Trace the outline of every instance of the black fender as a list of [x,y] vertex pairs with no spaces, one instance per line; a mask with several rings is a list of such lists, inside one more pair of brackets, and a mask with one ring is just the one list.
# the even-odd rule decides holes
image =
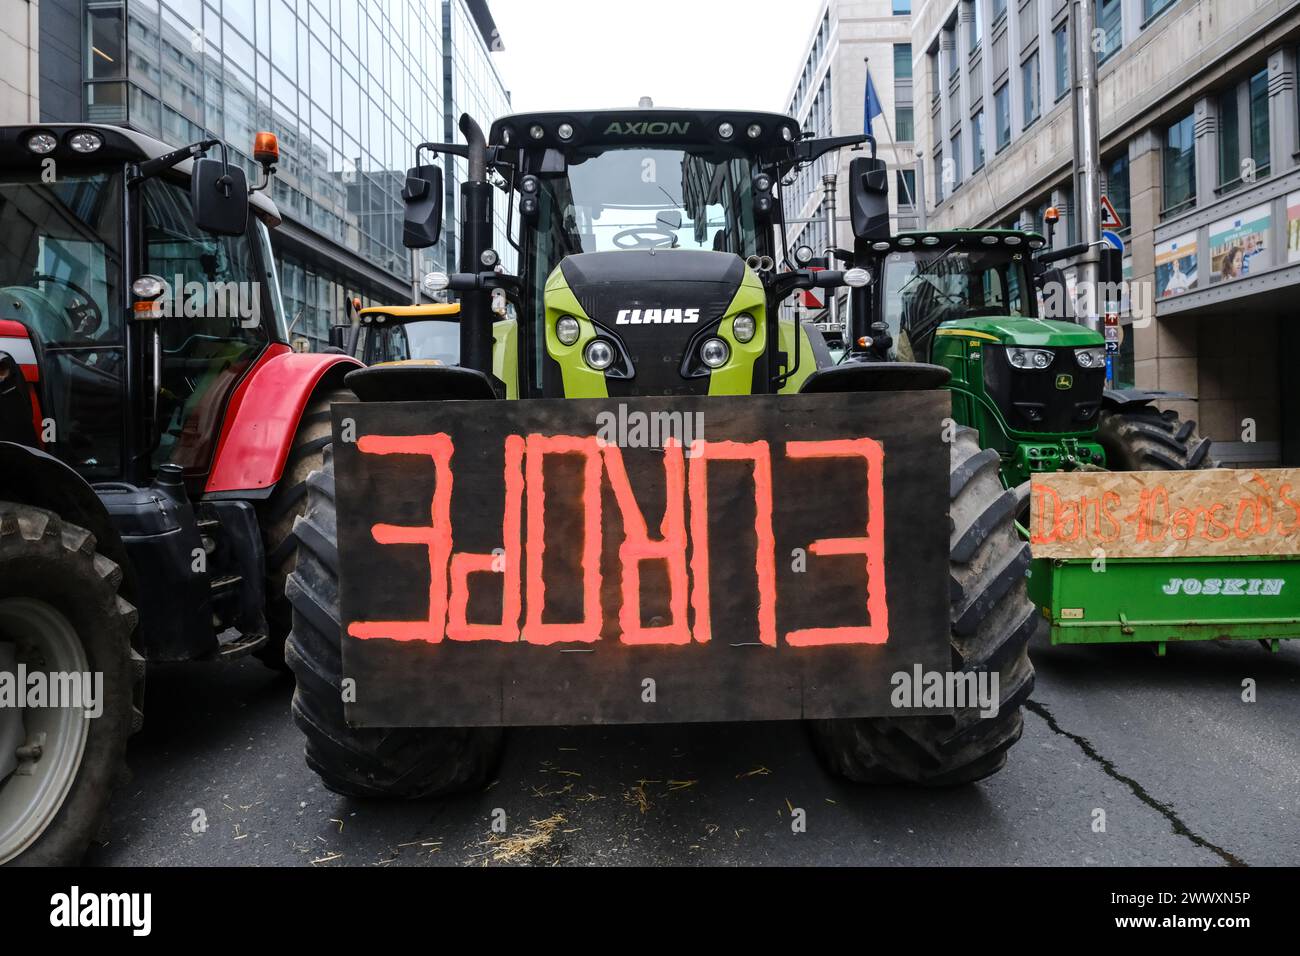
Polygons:
[[13,442],[0,441],[0,498],[48,510],[94,534],[98,550],[121,567],[124,577],[118,593],[134,605],[139,606],[138,583],[124,545],[105,507],[91,485],[71,467],[46,452]]
[[472,400],[496,399],[498,395],[491,378],[481,371],[460,366],[394,363],[352,370],[344,378],[344,384],[363,402],[404,401]]
[[1110,411],[1146,405],[1159,401],[1187,400],[1191,397],[1184,393],[1158,390],[1133,389],[1104,389],[1101,409]]
[[939,389],[947,385],[951,377],[950,371],[941,366],[924,363],[847,361],[840,364],[815,370],[804,382],[800,389],[800,393],[857,392]]

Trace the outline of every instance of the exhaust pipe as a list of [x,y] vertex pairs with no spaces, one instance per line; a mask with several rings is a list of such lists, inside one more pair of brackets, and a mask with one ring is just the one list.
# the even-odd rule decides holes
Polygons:
[[468,181],[479,182],[485,182],[487,178],[487,149],[486,138],[481,128],[473,118],[467,113],[462,113],[459,122],[459,127],[468,144]]

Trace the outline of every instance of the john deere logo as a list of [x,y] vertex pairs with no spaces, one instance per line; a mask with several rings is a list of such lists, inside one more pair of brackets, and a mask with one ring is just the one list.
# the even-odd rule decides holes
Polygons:
[[1055,379],[1056,388],[1060,390],[1068,390],[1072,388],[1073,380],[1071,375],[1067,374],[1059,374]]

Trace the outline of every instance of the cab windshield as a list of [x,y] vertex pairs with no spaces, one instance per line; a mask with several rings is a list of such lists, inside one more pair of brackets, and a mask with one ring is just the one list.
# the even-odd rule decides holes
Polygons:
[[1035,293],[1028,269],[1028,253],[997,247],[971,249],[941,244],[930,251],[897,250],[887,254],[884,270],[885,315],[903,360],[924,360],[935,329],[943,322],[968,318],[1008,316],[1033,317],[1036,313]]
[[431,319],[373,326],[369,329],[364,350],[364,361],[368,365],[384,362],[412,360],[436,361],[448,365],[458,364],[460,351],[460,326],[457,320],[435,320]]

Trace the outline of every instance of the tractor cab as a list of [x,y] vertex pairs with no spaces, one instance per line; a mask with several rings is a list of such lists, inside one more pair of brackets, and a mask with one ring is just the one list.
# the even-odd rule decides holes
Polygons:
[[[780,304],[798,289],[868,284],[870,276],[861,270],[815,272],[790,261],[785,245],[779,182],[792,171],[829,151],[871,142],[864,136],[806,140],[794,120],[782,115],[740,111],[646,110],[519,114],[497,119],[486,138],[471,119],[461,119],[469,145],[425,144],[420,148],[470,158],[471,180],[461,187],[469,239],[463,242],[461,273],[425,276],[426,292],[458,292],[463,311],[461,365],[486,370],[492,352],[492,388],[524,397],[592,397],[646,395],[738,395],[797,391],[810,374],[831,364],[830,354],[816,328],[779,319]],[[408,173],[406,243],[417,248],[435,243],[441,223],[441,174],[436,166],[420,165]],[[489,177],[510,197],[510,236],[519,264],[517,276],[498,272],[499,252],[488,247],[469,258],[481,222],[490,241],[490,224],[482,217]],[[500,319],[511,307],[518,316],[517,361],[500,359],[501,343],[488,336],[493,324],[470,316],[487,313]],[[475,182],[474,155],[482,155],[484,182]]]
[[[213,140],[174,150],[143,135],[114,126],[50,126],[0,129],[0,325],[9,339],[26,338],[39,414],[36,440],[90,481],[145,481],[166,463],[180,466],[191,483],[200,483],[212,464],[224,408],[241,379],[267,352],[286,343],[284,313],[274,275],[268,229],[280,221],[274,204],[249,188],[244,168],[206,153],[220,144]],[[267,169],[277,156],[272,140],[263,140]]]
[[1094,440],[1105,383],[1105,346],[1101,334],[1074,323],[1040,318],[1039,292],[1040,272],[1033,255],[1046,244],[1040,235],[1001,230],[960,230],[944,232],[907,232],[872,246],[880,276],[878,304],[890,359],[931,362],[951,371],[955,420],[979,429],[982,445],[1000,451],[1008,482],[1017,485],[1032,473],[1105,463],[1104,451]]

